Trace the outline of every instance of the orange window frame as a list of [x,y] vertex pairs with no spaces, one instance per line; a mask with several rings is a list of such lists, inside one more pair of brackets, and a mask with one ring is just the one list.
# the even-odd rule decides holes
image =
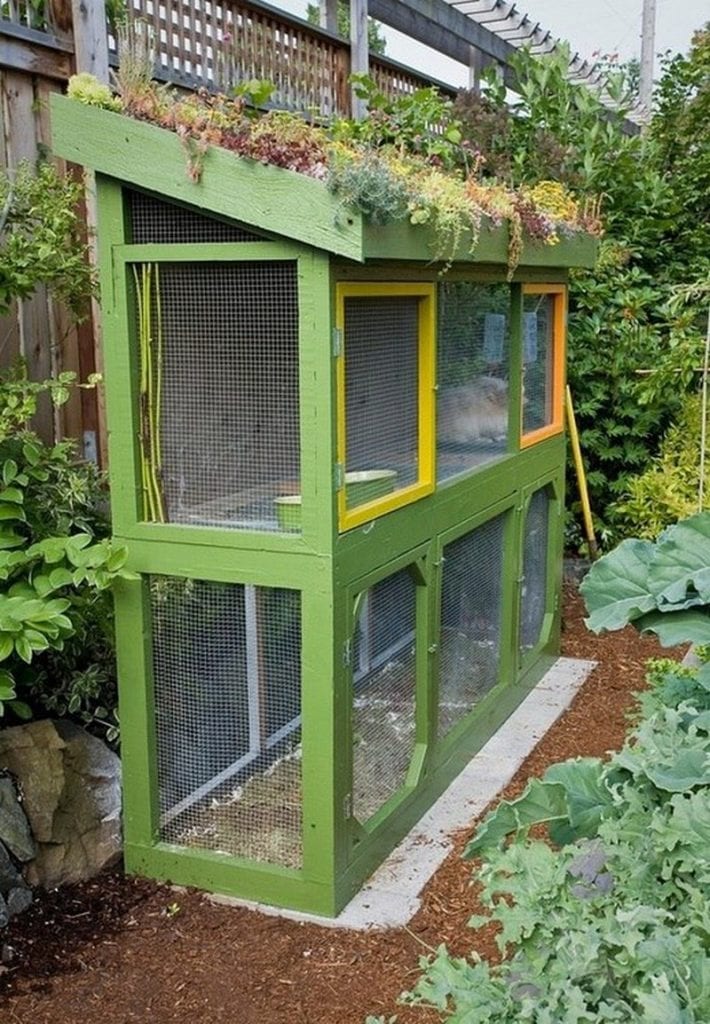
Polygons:
[[[520,447],[526,448],[563,432],[564,426],[564,391],[565,383],[567,287],[563,284],[551,283],[523,284],[523,295],[550,295],[553,299],[552,374],[552,394],[551,398],[552,416],[551,422],[526,433],[521,432]],[[523,412],[521,403],[521,426]]]

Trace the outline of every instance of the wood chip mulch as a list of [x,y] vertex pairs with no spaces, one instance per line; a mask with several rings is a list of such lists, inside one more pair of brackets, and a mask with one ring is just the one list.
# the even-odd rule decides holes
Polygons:
[[[85,884],[42,895],[5,933],[0,982],[0,1020],[5,1024],[218,1024],[362,1024],[368,1014],[397,1015],[398,1024],[433,1024],[440,1018],[429,1011],[397,1006],[397,995],[417,980],[419,958],[444,941],[459,956],[475,948],[483,955],[495,957],[494,936],[487,930],[474,934],[466,923],[477,909],[471,866],[459,859],[470,829],[425,889],[422,907],[407,929],[362,933],[338,931],[212,904],[199,892],[178,893],[153,883],[109,873]],[[635,692],[642,687],[645,661],[662,653],[653,638],[640,637],[632,630],[596,638],[585,630],[579,596],[571,590],[567,594],[563,653],[600,662],[572,705],[535,748],[503,795],[517,795],[529,777],[542,774],[550,763],[573,756],[602,756],[622,745]]]

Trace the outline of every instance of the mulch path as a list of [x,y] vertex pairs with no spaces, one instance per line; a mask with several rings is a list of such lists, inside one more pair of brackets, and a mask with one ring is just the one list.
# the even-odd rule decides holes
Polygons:
[[[398,1024],[433,1024],[440,1019],[430,1011],[397,1006],[397,995],[416,981],[418,958],[444,941],[459,956],[475,948],[484,956],[495,957],[494,937],[488,929],[473,935],[466,922],[477,908],[470,866],[459,859],[470,828],[425,889],[422,907],[407,929],[362,933],[337,931],[212,904],[199,892],[179,893],[153,883],[108,873],[91,882],[42,895],[28,912],[13,922],[5,937],[0,1018],[4,1024],[127,1024],[133,1022],[163,1024],[362,1024],[368,1014],[397,1015]],[[529,777],[542,774],[550,763],[573,756],[601,756],[623,744],[634,692],[642,687],[645,661],[661,652],[656,642],[630,630],[597,638],[585,631],[578,594],[568,591],[562,649],[567,656],[596,659],[599,663],[571,706],[531,753],[503,795],[517,795]]]

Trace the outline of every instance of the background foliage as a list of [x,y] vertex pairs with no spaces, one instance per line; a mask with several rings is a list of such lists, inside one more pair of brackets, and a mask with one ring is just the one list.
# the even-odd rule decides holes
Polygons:
[[[710,260],[710,34],[707,27],[696,34],[689,55],[666,59],[657,89],[655,113],[647,134],[630,136],[621,129],[623,112],[632,92],[622,69],[611,74],[608,89],[621,106],[618,115],[604,110],[590,91],[569,82],[565,76],[566,54],[537,59],[522,50],[515,59],[521,98],[509,109],[504,86],[493,76],[483,97],[463,93],[455,106],[464,137],[480,148],[484,172],[518,185],[548,177],[562,181],[580,193],[601,195],[606,235],[595,270],[574,273],[570,298],[569,379],[574,393],[595,516],[607,540],[644,527],[643,523],[619,512],[618,499],[628,491],[631,478],[648,467],[667,427],[684,409],[686,392],[697,389],[705,329],[703,304],[698,301],[677,302],[676,289],[709,278]],[[580,538],[574,519],[568,533],[573,544]],[[570,479],[570,494],[576,494],[576,483]],[[637,374],[638,370],[653,370],[650,376]]]

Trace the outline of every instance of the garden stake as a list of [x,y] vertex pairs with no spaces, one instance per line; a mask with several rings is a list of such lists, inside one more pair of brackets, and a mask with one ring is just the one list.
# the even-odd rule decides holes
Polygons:
[[598,556],[598,549],[596,541],[581,449],[574,411],[570,386],[566,385],[565,402],[571,443],[577,478],[590,559],[595,560]]

